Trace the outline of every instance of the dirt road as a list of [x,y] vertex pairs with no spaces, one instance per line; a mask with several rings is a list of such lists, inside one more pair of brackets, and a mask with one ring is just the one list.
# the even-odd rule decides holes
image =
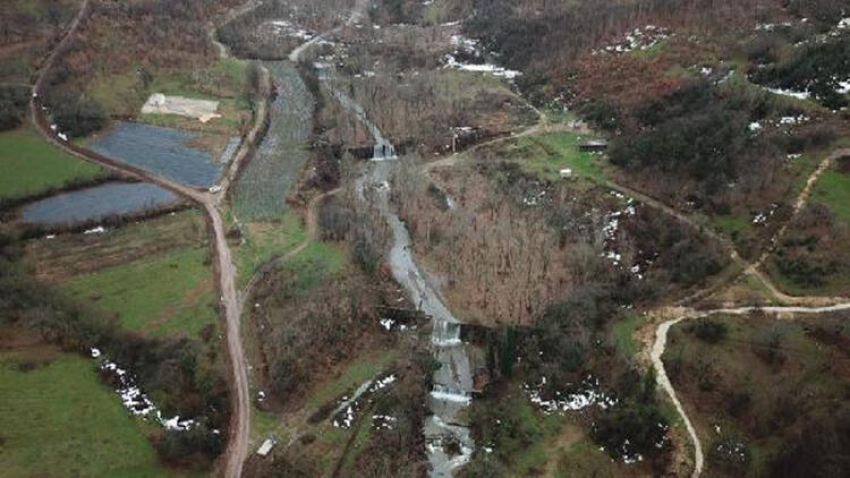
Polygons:
[[307,207],[306,216],[306,238],[292,250],[280,256],[274,257],[259,268],[239,295],[240,299],[240,307],[244,309],[245,304],[250,297],[257,284],[269,273],[277,266],[289,260],[299,254],[311,244],[319,239],[319,235],[318,214],[323,201],[327,198],[339,193],[342,189],[338,188],[318,195],[311,199]]
[[[242,143],[236,157],[221,184],[221,190],[217,195],[182,185],[150,172],[139,169],[66,142],[58,138],[49,127],[40,99],[43,81],[58,55],[73,36],[88,10],[88,0],[84,0],[79,12],[70,25],[64,36],[47,58],[33,87],[33,95],[30,103],[31,119],[38,131],[50,142],[76,157],[95,163],[133,178],[154,183],[186,198],[203,207],[210,228],[217,260],[216,267],[226,327],[226,341],[232,369],[233,399],[228,448],[224,456],[224,475],[228,478],[238,478],[241,474],[243,464],[248,452],[249,440],[250,406],[247,365],[239,333],[239,323],[242,310],[235,284],[236,271],[227,242],[225,227],[219,207],[238,172],[238,168],[249,155],[259,138],[267,113],[267,98],[258,101],[254,124]],[[270,90],[268,75],[263,74],[263,93],[268,94]]]

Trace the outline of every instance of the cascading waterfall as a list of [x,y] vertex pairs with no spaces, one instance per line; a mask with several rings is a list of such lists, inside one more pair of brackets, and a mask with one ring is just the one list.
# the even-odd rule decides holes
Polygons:
[[[367,200],[366,189],[371,190],[377,200],[379,209],[393,231],[393,242],[388,259],[395,280],[402,285],[418,308],[432,320],[432,333],[431,340],[436,358],[441,366],[433,375],[434,386],[428,398],[431,415],[425,424],[424,431],[432,477],[448,477],[470,460],[475,445],[468,428],[458,423],[460,413],[468,407],[472,399],[473,381],[469,358],[461,338],[461,322],[453,316],[437,293],[427,280],[410,252],[411,239],[406,226],[389,205],[389,172],[397,157],[395,148],[382,134],[375,123],[368,118],[363,108],[344,93],[334,88],[329,81],[331,77],[330,68],[324,65],[316,65],[320,71],[320,75],[342,106],[353,112],[369,131],[375,141],[374,153],[369,171],[357,180],[356,189],[360,200]],[[460,453],[450,454],[446,449],[458,449]]]

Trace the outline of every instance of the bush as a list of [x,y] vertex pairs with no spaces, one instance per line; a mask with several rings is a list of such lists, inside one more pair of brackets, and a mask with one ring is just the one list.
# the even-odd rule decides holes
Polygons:
[[778,478],[807,476],[818,477],[833,477],[850,476],[850,461],[847,456],[847,450],[850,450],[850,410],[844,407],[828,418],[811,422],[806,427],[793,441],[785,445],[769,465],[769,475]]
[[594,441],[604,447],[609,455],[618,460],[624,457],[634,460],[637,456],[650,457],[658,456],[660,452],[666,450],[669,446],[666,436],[668,426],[666,420],[655,403],[621,403],[599,418],[593,425],[591,435]]
[[694,331],[697,337],[704,342],[711,344],[716,344],[722,341],[726,338],[728,332],[727,327],[724,323],[714,321],[706,319],[701,319],[694,325]]
[[847,97],[836,92],[839,87],[839,83],[850,76],[850,35],[829,38],[822,42],[812,42],[797,50],[793,57],[786,62],[764,68],[753,69],[751,75],[754,82],[780,88],[809,92],[822,104],[830,109],[837,110],[848,105]]
[[224,449],[224,440],[221,434],[214,432],[202,424],[185,431],[173,430],[166,430],[155,445],[162,460],[169,464],[177,466],[203,466],[215,459]]
[[22,124],[25,117],[29,98],[29,89],[21,87],[0,85],[0,131],[3,131],[16,128]]
[[611,161],[618,166],[656,169],[667,172],[684,173],[702,182],[709,192],[717,191],[736,176],[740,158],[744,157],[748,145],[746,128],[750,115],[750,109],[759,106],[759,97],[750,98],[736,92],[722,92],[707,81],[701,80],[693,82],[665,97],[648,103],[636,113],[637,127],[628,128],[614,142],[610,151]]
[[100,104],[80,93],[69,89],[62,88],[50,93],[48,103],[51,109],[52,118],[60,131],[72,137],[84,137],[103,128],[108,120],[107,116]]

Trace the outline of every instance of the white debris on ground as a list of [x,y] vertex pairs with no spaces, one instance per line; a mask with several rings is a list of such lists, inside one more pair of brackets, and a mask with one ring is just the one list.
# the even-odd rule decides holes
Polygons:
[[268,23],[272,28],[275,34],[290,37],[296,38],[300,40],[308,41],[314,38],[315,33],[303,28],[300,28],[285,20],[275,20]]
[[377,415],[373,415],[373,426],[377,429],[382,429],[393,430],[393,423],[397,422],[397,418],[392,416],[384,415],[379,415],[375,414]]
[[[620,266],[622,261],[622,255],[615,250],[616,236],[620,226],[621,219],[636,215],[636,209],[633,198],[627,198],[622,194],[612,190],[611,195],[626,202],[626,208],[608,214],[605,218],[605,224],[602,229],[604,248],[601,256],[609,260],[615,266]],[[640,272],[640,267],[629,266],[629,270],[633,272],[640,280],[644,277]]]
[[530,196],[523,197],[523,203],[527,206],[536,206],[540,204],[546,195],[546,191],[541,191],[540,193],[534,194]]
[[222,117],[217,112],[219,101],[192,99],[179,96],[168,96],[161,93],[153,93],[143,106],[141,112],[144,114],[171,114],[198,119],[201,123],[206,123],[213,119]]
[[792,126],[802,124],[806,122],[810,121],[810,118],[804,115],[800,115],[796,116],[785,116],[781,118],[779,124],[782,125],[788,125]]
[[479,64],[463,63],[456,60],[454,56],[450,55],[446,55],[444,59],[445,63],[444,68],[454,68],[464,71],[484,73],[493,75],[493,76],[505,78],[511,80],[516,78],[521,75],[521,72],[514,70],[510,70],[493,64],[485,63]]
[[66,142],[70,141],[69,140],[69,137],[58,129],[58,125],[54,124],[52,124],[48,127],[56,134],[57,137]]
[[618,403],[617,399],[610,396],[600,389],[599,379],[589,376],[577,387],[577,392],[563,392],[556,390],[553,397],[545,400],[542,395],[542,391],[546,385],[546,377],[542,377],[539,384],[525,384],[524,387],[530,402],[534,404],[545,414],[559,413],[571,411],[579,411],[594,406],[604,410],[614,406]]
[[769,219],[773,216],[780,206],[778,203],[773,203],[768,211],[764,212],[757,212],[752,222],[752,223],[758,225],[762,225],[766,224]]
[[729,440],[721,442],[716,446],[716,450],[719,455],[728,458],[733,458],[737,460],[744,461],[747,459],[746,445],[739,441]]
[[354,412],[353,406],[349,405],[346,409],[342,417],[334,419],[333,424],[334,427],[344,429],[350,429],[355,417]]
[[264,402],[266,397],[266,395],[264,391],[259,391],[257,395],[257,401],[260,402]]
[[763,127],[759,122],[751,122],[748,127],[751,132],[756,132],[764,128]]
[[392,319],[388,318],[382,318],[378,321],[381,325],[386,331],[390,331],[395,323],[396,322]]
[[768,23],[760,24],[756,25],[755,30],[758,31],[766,31],[770,32],[778,28],[786,28],[794,26],[791,22],[783,22],[781,23]]
[[[164,418],[161,412],[136,384],[133,376],[113,362],[103,359],[100,365],[101,369],[109,372],[118,378],[119,388],[115,390],[121,398],[122,405],[133,415],[147,419],[152,417],[163,427],[169,430],[182,431],[191,430],[197,423],[191,419],[181,420],[178,415],[171,418]],[[97,359],[104,355],[98,348],[90,348],[92,358]]]
[[471,56],[477,58],[485,58],[485,53],[480,49],[478,40],[468,38],[462,35],[455,34],[450,37],[451,44],[455,47],[455,52],[444,56],[444,68],[452,68],[464,71],[483,73],[512,80],[521,75],[521,72],[504,68],[493,64],[484,62],[480,63],[467,63],[457,60],[458,55]]
[[106,230],[103,226],[99,226],[97,227],[92,229],[86,230],[82,233],[85,235],[96,234],[102,234],[106,232]]
[[385,377],[368,381],[363,384],[357,389],[352,397],[345,396],[340,400],[341,405],[331,414],[334,416],[332,423],[334,427],[342,429],[350,429],[355,420],[356,414],[360,408],[359,405],[366,395],[380,391],[395,382],[397,378],[393,373]]
[[766,90],[774,94],[791,97],[802,100],[806,100],[810,98],[811,94],[807,91],[796,91],[778,88],[762,87]]
[[[652,25],[646,25],[648,26],[635,28],[632,32],[627,33],[624,39],[613,44],[604,47],[601,51],[609,53],[627,53],[636,50],[640,50],[644,51],[652,48],[673,35],[668,29]],[[592,53],[597,54],[600,50],[596,50]]]
[[394,375],[389,375],[389,376],[376,380],[368,390],[370,394],[383,389],[395,382],[398,378]]
[[850,29],[850,17],[848,17],[840,20],[836,27],[838,30]]

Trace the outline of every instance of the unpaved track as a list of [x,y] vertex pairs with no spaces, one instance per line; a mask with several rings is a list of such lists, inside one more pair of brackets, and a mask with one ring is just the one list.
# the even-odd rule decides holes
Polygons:
[[321,41],[337,33],[346,27],[350,27],[361,21],[365,16],[370,3],[370,0],[356,0],[355,6],[346,22],[328,31],[318,34],[306,42],[300,45],[291,52],[289,56],[289,60],[294,63],[299,62],[304,52]]
[[[683,321],[720,314],[744,315],[758,310],[774,314],[779,318],[791,315],[813,315],[850,310],[850,301],[845,298],[815,297],[799,297],[791,296],[780,291],[760,269],[790,225],[806,204],[815,186],[820,178],[839,157],[850,156],[850,149],[839,149],[823,160],[808,179],[806,185],[794,202],[792,214],[770,239],[756,262],[748,263],[741,258],[732,242],[709,227],[699,224],[691,217],[662,202],[629,187],[608,181],[602,185],[633,198],[718,241],[726,250],[729,257],[740,270],[728,277],[684,299],[681,303],[693,303],[712,294],[724,286],[744,275],[752,276],[766,287],[770,294],[784,306],[746,306],[698,311],[690,308],[666,308],[653,311],[647,314],[652,319],[651,323],[661,322],[656,328],[653,342],[647,345],[644,353],[649,352],[650,362],[656,371],[659,386],[667,393],[683,421],[694,448],[694,463],[693,478],[699,477],[704,467],[704,455],[701,442],[694,426],[684,409],[666,372],[662,358],[666,348],[668,333],[671,327]],[[464,162],[475,161],[467,154],[480,148],[526,136],[534,135],[551,129],[542,113],[538,111],[540,119],[537,124],[517,134],[496,138],[476,145],[464,152],[451,155],[423,166],[426,173],[438,168],[453,167]]]
[[[239,333],[240,327],[241,306],[235,284],[236,271],[233,263],[219,206],[224,199],[241,163],[247,158],[258,139],[267,114],[267,97],[259,102],[254,124],[243,142],[231,167],[223,179],[221,191],[215,195],[179,184],[161,176],[103,156],[60,140],[50,129],[40,100],[43,81],[58,56],[73,36],[88,10],[89,0],[84,0],[77,15],[69,26],[64,36],[45,61],[35,84],[30,104],[31,120],[39,132],[49,141],[72,155],[140,180],[151,182],[178,194],[203,207],[210,227],[217,260],[216,267],[226,326],[227,345],[232,369],[232,385],[234,393],[228,447],[224,455],[224,476],[228,478],[238,478],[241,474],[243,464],[248,452],[249,440],[250,408],[247,365]],[[268,76],[267,72],[263,75],[264,93],[269,93]]]
[[319,239],[319,234],[318,215],[323,201],[327,198],[339,193],[342,189],[338,188],[318,195],[311,199],[308,205],[306,213],[306,236],[304,240],[292,250],[278,257],[274,257],[259,268],[249,281],[243,290],[239,293],[240,303],[240,307],[244,309],[245,304],[248,300],[259,282],[277,266],[289,260],[299,254],[311,244]]

